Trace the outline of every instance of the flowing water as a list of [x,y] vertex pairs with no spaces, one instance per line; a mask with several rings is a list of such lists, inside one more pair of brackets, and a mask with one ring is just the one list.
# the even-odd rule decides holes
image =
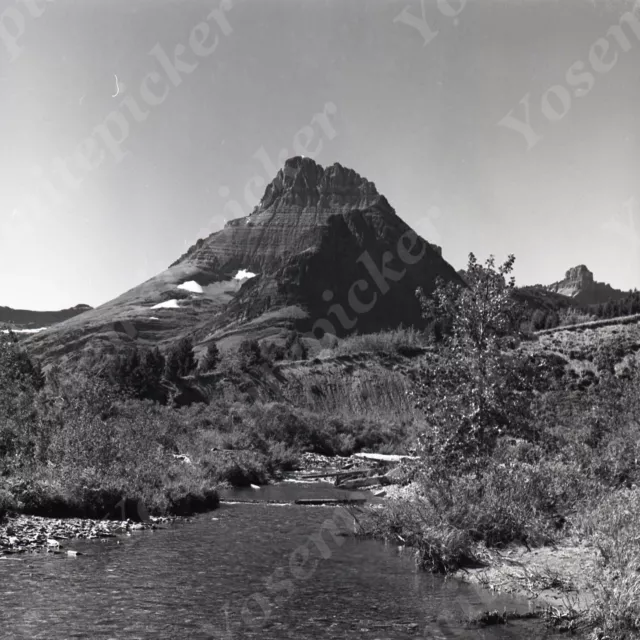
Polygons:
[[[67,541],[67,546],[85,553],[74,558],[52,554],[10,557],[0,561],[0,637],[51,640],[77,638],[106,639],[255,639],[398,640],[422,638],[498,639],[517,638],[537,639],[553,637],[537,622],[514,622],[505,626],[476,629],[464,628],[465,616],[485,608],[527,610],[528,603],[494,596],[483,590],[416,571],[409,551],[372,541],[360,541],[340,534],[353,526],[346,512],[340,507],[312,507],[291,505],[223,503],[219,510],[161,530],[102,541]],[[295,498],[339,495],[330,487],[287,484],[263,489],[228,492],[224,497],[233,500],[262,499],[286,502]]]

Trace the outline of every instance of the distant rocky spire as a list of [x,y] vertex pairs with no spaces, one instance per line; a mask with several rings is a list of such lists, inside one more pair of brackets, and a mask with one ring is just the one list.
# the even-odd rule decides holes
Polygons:
[[582,304],[594,304],[604,302],[610,299],[617,299],[625,296],[626,292],[615,289],[608,284],[595,281],[593,273],[583,264],[571,268],[566,271],[564,279],[546,287],[549,290],[572,298]]

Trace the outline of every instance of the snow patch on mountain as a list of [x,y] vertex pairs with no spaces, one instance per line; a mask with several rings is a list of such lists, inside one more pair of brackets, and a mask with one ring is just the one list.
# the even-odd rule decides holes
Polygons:
[[194,281],[188,281],[178,285],[178,288],[194,293],[203,293],[203,289],[201,285]]
[[256,276],[257,274],[247,271],[249,270],[241,269],[234,277],[234,279],[239,280],[248,279]]
[[176,299],[172,299],[167,301],[156,304],[155,306],[151,307],[151,309],[172,309],[179,308],[178,300]]

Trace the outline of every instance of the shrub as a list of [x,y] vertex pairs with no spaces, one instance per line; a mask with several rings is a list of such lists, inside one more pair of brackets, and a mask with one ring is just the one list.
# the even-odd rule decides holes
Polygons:
[[4,519],[7,514],[17,510],[17,504],[14,497],[12,493],[6,489],[0,487],[0,522]]
[[597,561],[588,578],[589,587],[593,597],[587,616],[593,628],[593,637],[615,640],[624,640],[637,637],[640,633],[640,549],[637,544],[640,537],[640,495],[637,490],[631,491],[627,490],[605,497],[581,521],[583,532],[587,534],[599,553]]
[[376,538],[414,548],[416,552],[416,558],[419,568],[437,573],[450,573],[460,568],[474,564],[477,559],[477,553],[472,540],[466,532],[452,529],[446,523],[437,519],[423,499],[393,501],[382,509],[370,508],[361,513],[354,513],[357,524],[357,535]]
[[201,462],[207,478],[214,483],[227,483],[234,486],[243,487],[251,484],[262,485],[267,483],[269,479],[266,456],[255,452],[239,451],[231,454],[205,457]]
[[[564,484],[563,473],[556,473],[553,481],[549,483],[550,466],[538,467],[522,463],[508,465],[495,464],[479,478],[472,474],[455,477],[438,475],[423,476],[418,494],[414,499],[395,501],[381,509],[375,507],[366,509],[360,533],[392,540],[417,548],[419,566],[432,571],[446,573],[477,562],[482,546],[502,548],[511,543],[539,546],[556,539],[562,523],[562,511],[575,501],[572,483]],[[566,472],[564,480],[571,476]]]
[[258,366],[264,362],[264,357],[260,345],[256,339],[248,339],[242,341],[238,349],[238,355],[240,362],[240,367],[246,370]]
[[339,356],[344,355],[351,355],[363,353],[375,353],[411,355],[421,351],[428,343],[428,339],[425,334],[412,328],[399,328],[394,330],[384,331],[371,334],[353,335],[336,342],[333,347],[325,349],[325,355]]
[[203,359],[200,366],[200,370],[203,372],[208,372],[215,371],[219,364],[221,360],[221,356],[217,343],[213,342],[208,345],[207,350]]

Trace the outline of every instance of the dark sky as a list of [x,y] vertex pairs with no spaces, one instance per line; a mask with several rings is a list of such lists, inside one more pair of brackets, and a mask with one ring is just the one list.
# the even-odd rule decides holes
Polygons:
[[[640,286],[640,186],[638,179],[640,118],[640,22],[611,30],[634,5],[632,1],[568,0],[448,0],[269,0],[236,0],[220,10],[221,0],[51,0],[29,5],[22,0],[3,0],[0,15],[0,305],[36,309],[63,308],[79,303],[101,304],[167,267],[200,237],[221,228],[225,220],[249,213],[284,158],[302,153],[327,166],[337,161],[373,181],[402,217],[425,238],[443,246],[445,259],[462,269],[471,250],[482,260],[492,252],[500,261],[515,252],[519,284],[549,283],[562,277],[567,268],[584,262],[600,279],[622,288]],[[160,60],[164,54],[172,60],[177,46],[184,66],[176,81]],[[524,125],[499,124],[509,113]],[[512,127],[526,126],[526,103],[530,128],[526,136]]]

